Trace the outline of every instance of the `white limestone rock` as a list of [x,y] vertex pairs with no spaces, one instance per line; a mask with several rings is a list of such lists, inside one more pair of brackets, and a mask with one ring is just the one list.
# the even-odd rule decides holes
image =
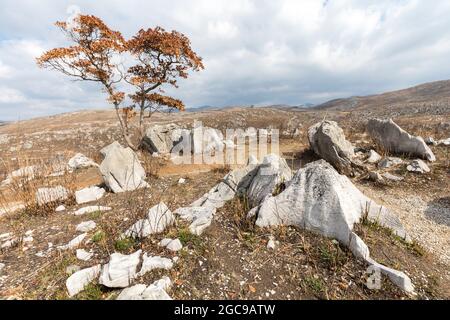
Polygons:
[[141,188],[148,187],[146,180],[145,182],[146,174],[144,168],[142,167],[136,154],[131,148],[124,148],[120,146],[116,146],[111,148],[105,153],[106,155],[100,166],[100,171],[103,177],[105,183],[114,193],[118,193],[128,191],[132,191]]
[[77,225],[76,230],[76,231],[81,232],[89,232],[95,229],[96,227],[96,223],[93,221],[85,221],[87,222],[83,222]]
[[104,195],[106,191],[102,188],[96,187],[98,186],[94,186],[92,187],[85,188],[83,189],[75,192],[75,195],[77,204],[83,204],[101,199]]
[[69,250],[74,249],[80,246],[87,235],[87,233],[83,233],[72,240],[67,244],[62,246],[58,246],[58,249],[63,250]]
[[400,165],[401,164],[403,163],[403,160],[399,158],[395,157],[387,157],[378,162],[378,168],[381,169],[385,169]]
[[100,273],[101,265],[96,265],[96,266],[78,271],[71,275],[66,281],[66,287],[68,291],[69,297],[72,297],[84,290],[87,285],[97,278]]
[[410,172],[421,173],[428,173],[431,171],[427,164],[423,161],[419,159],[417,159],[413,161],[407,166],[407,170]]
[[76,216],[84,215],[90,213],[96,212],[100,212],[109,211],[113,209],[109,207],[99,206],[87,206],[89,207],[84,207],[79,209],[72,213]]
[[142,300],[142,293],[146,290],[147,286],[143,284],[138,284],[133,286],[123,289],[116,299],[117,300]]
[[370,150],[369,153],[369,155],[366,161],[371,164],[375,164],[379,162],[382,158],[376,151],[372,150]]
[[92,258],[93,254],[92,252],[89,252],[83,249],[77,249],[76,254],[77,259],[84,261],[88,261]]
[[392,230],[394,233],[408,241],[410,240],[397,217],[385,208],[378,205],[359,191],[346,176],[338,174],[332,166],[322,160],[307,165],[296,173],[286,190],[274,197],[267,197],[253,212],[257,214],[256,226],[263,227],[281,225],[292,225],[307,229],[325,236],[337,239],[343,244],[349,247],[353,254],[369,263],[378,267],[397,285],[408,293],[412,293],[414,289],[409,278],[404,273],[382,266],[371,259],[367,245],[352,231],[355,223],[359,223],[362,219],[366,218]]
[[58,206],[55,210],[55,212],[61,212],[66,210],[66,207],[63,205]]
[[216,212],[216,209],[212,207],[184,207],[176,210],[175,213],[185,220],[191,222],[189,228],[190,232],[196,235],[201,235],[211,224],[214,216]]
[[173,266],[173,262],[171,259],[165,258],[158,256],[150,256],[146,254],[148,253],[144,253],[143,258],[142,266],[141,269],[137,275],[142,276],[147,273],[155,269],[159,269],[170,270]]
[[349,175],[353,173],[352,166],[351,166],[354,155],[354,146],[346,139],[343,131],[335,121],[323,121],[314,125],[308,129],[308,137],[310,145],[313,151],[319,156],[330,163],[341,173]]
[[247,195],[250,202],[253,206],[258,205],[266,196],[271,195],[275,190],[282,183],[286,184],[292,179],[292,172],[284,159],[274,154],[271,154],[264,157],[262,163],[259,167],[256,174],[253,178],[251,183],[247,191]]
[[334,238],[348,245],[354,224],[360,222],[363,216],[367,213],[367,218],[391,229],[401,238],[407,238],[406,232],[397,217],[384,207],[380,206],[360,192],[347,177],[338,173],[330,164],[322,160],[310,164],[299,170],[284,191],[275,197],[267,197],[261,204],[257,210],[258,217],[256,221],[256,226],[263,227],[281,225],[293,225],[317,232],[328,237]]
[[148,213],[147,217],[138,221],[127,230],[121,237],[145,238],[152,234],[157,234],[162,232],[174,223],[175,219],[173,214],[166,205],[166,204],[162,202],[157,205],[151,208]]
[[422,137],[411,135],[401,128],[391,119],[388,120],[372,119],[368,121],[367,130],[370,136],[380,145],[389,152],[394,152],[400,154],[406,154],[419,157],[430,161],[434,161],[436,160],[435,156]]
[[168,277],[164,277],[147,287],[146,285],[140,284],[125,289],[121,292],[117,298],[117,300],[171,300],[171,298],[166,291],[169,290],[172,284]]
[[110,288],[124,288],[129,286],[133,280],[137,275],[137,268],[140,263],[141,259],[140,259],[142,251],[138,249],[138,251],[130,255],[125,255],[118,253],[113,253],[110,257],[109,263],[103,266],[99,280],[99,283]]
[[47,188],[39,188],[36,193],[36,200],[39,205],[43,205],[54,202],[66,200],[69,196],[69,191],[65,188],[61,186],[55,186],[57,187]]
[[404,178],[402,177],[397,176],[387,172],[388,173],[383,173],[382,176],[384,179],[390,180],[388,181],[400,182],[404,180]]
[[448,139],[443,139],[438,141],[437,144],[437,145],[442,146],[450,146],[450,138],[446,138]]
[[96,163],[91,159],[80,153],[77,153],[76,155],[69,160],[67,165],[69,170],[74,170],[91,167],[98,167],[98,164]]
[[166,238],[161,241],[159,245],[165,247],[169,250],[175,252],[176,252],[182,249],[183,247],[181,241],[178,239],[168,239]]

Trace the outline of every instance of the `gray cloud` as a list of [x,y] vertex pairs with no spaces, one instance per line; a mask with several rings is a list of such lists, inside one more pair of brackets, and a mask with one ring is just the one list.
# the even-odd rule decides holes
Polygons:
[[216,106],[278,103],[297,104],[309,102],[318,103],[337,97],[366,94],[401,88],[424,82],[449,78],[450,70],[450,5],[450,1],[402,0],[331,0],[327,1],[309,0],[264,1],[259,0],[187,1],[180,0],[168,1],[61,1],[3,0],[0,15],[0,119],[13,120],[82,109],[108,107],[104,96],[96,85],[71,81],[63,76],[35,67],[34,58],[47,49],[67,44],[52,23],[67,19],[69,5],[77,5],[82,12],[97,15],[105,20],[110,26],[123,32],[129,38],[139,29],[159,25],[169,30],[176,29],[190,37],[194,49],[204,58],[206,70],[195,74],[186,81],[181,81],[179,90],[169,89],[169,93],[184,100],[188,106],[212,105]]

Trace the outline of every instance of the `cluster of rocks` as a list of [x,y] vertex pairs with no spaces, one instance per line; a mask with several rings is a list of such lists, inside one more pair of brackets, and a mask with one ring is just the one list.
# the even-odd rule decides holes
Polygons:
[[[88,284],[97,279],[100,284],[109,288],[125,288],[118,296],[117,300],[164,300],[171,299],[167,292],[171,286],[171,282],[169,278],[165,277],[149,286],[138,284],[130,287],[135,280],[149,272],[156,269],[170,270],[178,259],[171,259],[158,256],[151,256],[139,250],[129,255],[117,253],[110,254],[109,262],[103,265],[98,265],[78,271],[73,274],[67,279],[66,284],[68,292],[71,297],[81,292]],[[139,221],[120,237],[136,237],[143,238],[155,233],[161,233],[174,222],[172,215],[164,203],[161,203],[149,210],[148,219]],[[83,242],[86,237],[87,233],[95,229],[95,222],[91,221],[87,221],[77,225],[77,231],[84,232],[64,246],[60,246],[59,249],[65,250],[78,248]],[[163,239],[160,244],[172,252],[176,252],[182,249],[182,245],[179,239]],[[77,258],[84,261],[89,261],[93,254],[82,249],[77,249]]]
[[225,147],[233,146],[233,142],[225,140],[221,131],[217,129],[195,125],[193,129],[186,129],[174,124],[168,124],[166,125],[156,125],[149,128],[142,140],[142,144],[151,154],[169,154],[171,153],[179,155],[181,152],[189,150],[196,155],[205,152],[210,152],[214,150],[217,152],[223,151]]
[[[355,175],[355,168],[363,169],[364,171],[368,171],[368,176],[370,180],[381,182],[385,180],[396,181],[402,181],[404,178],[396,176],[388,172],[370,171],[370,168],[361,163],[355,150],[360,149],[354,147],[345,137],[343,130],[333,121],[322,121],[309,128],[308,132],[308,136],[311,148],[318,156],[333,165],[336,170],[343,174],[351,176]],[[429,167],[422,159],[432,162],[436,160],[435,156],[422,137],[412,136],[401,128],[391,120],[387,120],[372,119],[368,122],[367,129],[368,134],[384,152],[405,155],[419,158],[408,162],[406,165],[406,171],[417,173],[427,173],[431,171]],[[383,157],[371,148],[365,156],[365,164],[372,165],[376,165],[376,168],[383,171],[404,164],[404,160],[397,157]],[[429,145],[435,140],[429,140]],[[442,141],[441,144],[445,144],[445,140]]]

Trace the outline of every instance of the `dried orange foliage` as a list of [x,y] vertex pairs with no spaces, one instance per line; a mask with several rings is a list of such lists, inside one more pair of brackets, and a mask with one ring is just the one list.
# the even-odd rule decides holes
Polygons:
[[[162,95],[162,86],[166,84],[177,87],[177,78],[188,78],[188,70],[197,71],[204,69],[201,58],[192,50],[189,39],[177,31],[168,32],[159,27],[153,29],[141,30],[130,40],[125,40],[120,32],[112,30],[99,18],[91,15],[78,15],[71,24],[64,22],[55,23],[74,45],[69,47],[52,49],[36,60],[40,67],[53,69],[79,80],[92,81],[101,83],[108,94],[108,101],[114,105],[125,139],[131,147],[128,135],[128,123],[133,109],[139,109],[141,134],[143,124],[144,112],[148,111],[149,115],[163,107],[184,111],[183,101]],[[127,96],[116,88],[119,83],[131,85],[135,92],[128,95],[132,102],[131,106],[122,108]],[[127,52],[134,60],[131,67],[125,70],[118,57]]]
[[71,25],[65,22],[57,22],[56,24],[62,31],[75,45],[65,48],[55,48],[43,54],[37,61],[39,67],[50,68],[62,72],[63,74],[83,80],[99,82],[103,84],[109,95],[109,100],[115,104],[120,104],[123,100],[124,94],[115,91],[114,85],[122,80],[123,76],[120,73],[118,64],[113,62],[113,58],[126,50],[126,42],[120,32],[111,30],[102,20],[94,16],[86,15],[80,15],[76,17]]
[[137,88],[137,93],[130,96],[134,103],[142,109],[148,109],[150,113],[162,105],[182,111],[184,107],[183,103],[179,100],[164,96],[156,93],[148,94],[163,85],[168,84],[177,87],[177,78],[188,78],[188,70],[198,71],[204,68],[201,58],[192,50],[189,39],[182,34],[176,31],[168,32],[159,26],[153,29],[141,30],[131,39],[127,43],[127,48],[132,55],[135,56],[138,63],[127,70],[130,77],[129,81]]

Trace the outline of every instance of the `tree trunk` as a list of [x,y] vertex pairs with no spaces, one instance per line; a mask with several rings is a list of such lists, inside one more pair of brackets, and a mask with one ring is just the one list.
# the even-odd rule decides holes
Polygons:
[[115,108],[117,117],[118,118],[122,133],[122,135],[124,139],[128,146],[129,147],[133,150],[136,151],[138,150],[138,147],[135,146],[131,140],[131,138],[127,131],[126,127],[122,118],[120,114],[120,109],[116,104]]

